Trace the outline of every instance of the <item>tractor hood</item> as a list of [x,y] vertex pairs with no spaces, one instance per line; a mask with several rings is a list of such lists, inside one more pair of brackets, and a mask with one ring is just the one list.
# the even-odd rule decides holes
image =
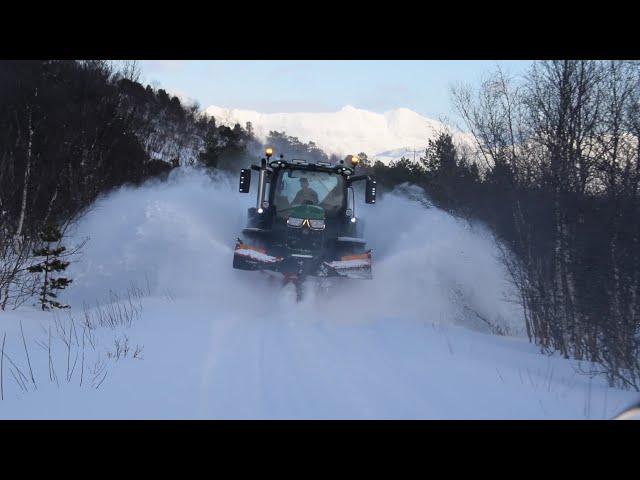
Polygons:
[[290,210],[289,217],[302,219],[315,220],[325,220],[325,214],[324,209],[318,206],[312,205],[296,205]]

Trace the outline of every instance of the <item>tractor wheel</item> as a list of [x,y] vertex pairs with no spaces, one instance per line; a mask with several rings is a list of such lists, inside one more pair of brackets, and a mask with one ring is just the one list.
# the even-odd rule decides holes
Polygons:
[[283,286],[289,283],[293,283],[295,287],[296,293],[296,301],[298,302],[302,301],[303,297],[303,287],[304,277],[296,274],[285,274],[283,282]]

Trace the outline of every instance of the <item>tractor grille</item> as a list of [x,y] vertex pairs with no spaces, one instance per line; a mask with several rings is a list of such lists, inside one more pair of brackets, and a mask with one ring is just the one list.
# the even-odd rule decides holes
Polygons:
[[289,227],[287,234],[287,247],[291,249],[304,250],[318,250],[322,248],[324,231],[312,230],[306,227],[299,228]]

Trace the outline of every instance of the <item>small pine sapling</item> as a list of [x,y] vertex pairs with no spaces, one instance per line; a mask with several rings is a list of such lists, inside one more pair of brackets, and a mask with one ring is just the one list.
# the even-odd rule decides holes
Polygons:
[[56,272],[64,272],[70,263],[61,259],[66,249],[60,242],[63,236],[59,228],[54,225],[47,225],[38,236],[44,246],[34,249],[33,253],[35,257],[42,258],[40,262],[28,267],[28,271],[34,273],[44,273],[43,282],[40,291],[38,300],[43,311],[53,308],[64,309],[70,306],[60,303],[57,299],[57,295],[56,291],[65,289],[73,280],[62,276],[56,277],[51,276]]

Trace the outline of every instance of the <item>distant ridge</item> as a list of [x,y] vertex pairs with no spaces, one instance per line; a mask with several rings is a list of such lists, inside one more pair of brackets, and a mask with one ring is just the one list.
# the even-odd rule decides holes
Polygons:
[[244,126],[247,122],[251,122],[256,136],[263,141],[271,130],[287,133],[305,142],[312,141],[328,153],[342,155],[364,152],[372,159],[377,159],[387,163],[405,156],[413,160],[422,154],[430,139],[434,139],[441,131],[451,131],[457,143],[471,143],[470,135],[455,130],[436,120],[430,119],[406,108],[400,108],[380,114],[348,105],[335,112],[260,113],[256,111],[226,108],[213,105],[204,110],[219,122],[226,125],[238,123]]

